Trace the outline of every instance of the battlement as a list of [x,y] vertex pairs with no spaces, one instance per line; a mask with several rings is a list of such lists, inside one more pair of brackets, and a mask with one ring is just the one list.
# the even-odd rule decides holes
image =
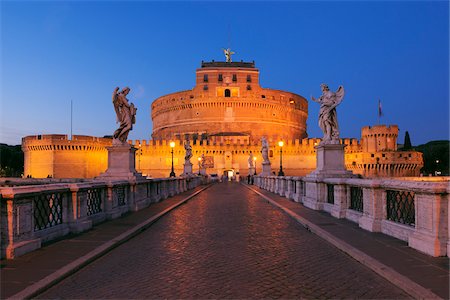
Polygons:
[[84,135],[73,135],[71,140],[68,137],[68,135],[58,134],[45,134],[43,135],[39,135],[27,136],[22,138],[22,144],[25,143],[30,143],[36,141],[42,141],[46,142],[53,141],[60,141],[77,142],[75,141],[84,142],[95,142],[112,143],[112,138],[88,136]]
[[255,68],[255,62],[242,62],[244,61],[236,62],[215,62],[214,60],[210,62],[206,62],[202,61],[201,64],[201,68]]
[[361,133],[362,131],[362,136],[366,136],[373,135],[378,134],[376,135],[387,134],[385,135],[393,134],[398,136],[398,130],[399,130],[397,125],[375,125],[373,126],[366,126],[362,128]]

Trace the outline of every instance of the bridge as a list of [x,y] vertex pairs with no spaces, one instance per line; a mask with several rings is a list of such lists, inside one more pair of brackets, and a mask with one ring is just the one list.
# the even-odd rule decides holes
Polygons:
[[[205,177],[160,179],[132,182],[121,181],[110,183],[79,182],[2,188],[2,243],[1,294],[3,298],[259,298],[444,298],[449,298],[449,258],[441,255],[448,242],[448,227],[442,225],[444,214],[448,218],[448,182],[409,182],[397,180],[327,179],[323,182],[300,177],[256,176],[254,185],[235,182],[208,183]],[[431,251],[429,246],[412,242],[423,233],[423,214],[428,214],[427,222],[432,225],[427,235],[436,235],[441,243]],[[434,209],[438,209],[440,221],[434,219]]]

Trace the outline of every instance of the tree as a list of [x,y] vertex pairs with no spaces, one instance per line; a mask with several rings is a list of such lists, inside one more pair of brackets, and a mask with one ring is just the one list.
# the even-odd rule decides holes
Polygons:
[[402,150],[411,150],[412,148],[411,142],[409,134],[408,130],[407,132],[406,130],[405,135],[404,144]]
[[0,144],[0,177],[21,177],[24,169],[24,156],[20,145],[15,146],[11,146],[4,144]]

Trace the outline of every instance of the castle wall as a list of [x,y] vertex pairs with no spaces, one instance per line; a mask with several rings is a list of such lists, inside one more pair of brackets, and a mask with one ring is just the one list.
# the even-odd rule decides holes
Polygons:
[[[25,176],[30,175],[36,178],[44,178],[49,175],[55,178],[92,178],[107,170],[107,152],[106,147],[111,145],[111,140],[91,137],[78,138],[74,135],[74,140],[68,140],[66,136],[58,136],[41,136],[40,140],[36,136],[24,138],[22,147],[25,154]],[[422,154],[414,151],[383,151],[372,153],[362,151],[362,147],[356,139],[343,139],[342,142],[346,145],[345,152],[345,163],[347,168],[355,173],[368,177],[393,176],[418,176],[423,163]],[[261,143],[249,142],[248,137],[218,137],[216,139],[192,141],[192,150],[193,156],[191,160],[194,172],[198,172],[198,159],[202,154],[214,157],[214,168],[207,169],[207,173],[222,175],[225,170],[232,170],[243,176],[248,175],[248,158],[251,150],[256,159],[257,174],[262,171]],[[136,169],[147,176],[156,177],[168,177],[171,167],[171,150],[168,140],[159,140],[141,141],[131,142],[137,148],[136,155]],[[286,140],[283,149],[283,170],[287,176],[304,176],[316,168],[316,158],[315,147],[319,144],[320,139]],[[177,140],[174,150],[174,164],[175,174],[180,175],[183,171],[185,151],[181,141]],[[280,149],[276,144],[277,140],[269,139],[271,168],[273,172],[278,173],[280,165]]]
[[49,176],[55,178],[91,178],[97,176],[107,168],[107,152],[106,147],[112,144],[112,139],[73,135],[72,141],[68,139],[67,135],[39,135],[25,137],[22,141],[22,149],[24,153],[25,162],[24,167],[24,177],[30,175],[35,178],[44,178]]

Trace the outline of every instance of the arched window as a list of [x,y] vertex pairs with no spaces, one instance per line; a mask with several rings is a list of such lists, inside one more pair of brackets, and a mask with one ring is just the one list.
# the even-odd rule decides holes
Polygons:
[[225,89],[225,97],[231,97],[231,93],[229,89]]

